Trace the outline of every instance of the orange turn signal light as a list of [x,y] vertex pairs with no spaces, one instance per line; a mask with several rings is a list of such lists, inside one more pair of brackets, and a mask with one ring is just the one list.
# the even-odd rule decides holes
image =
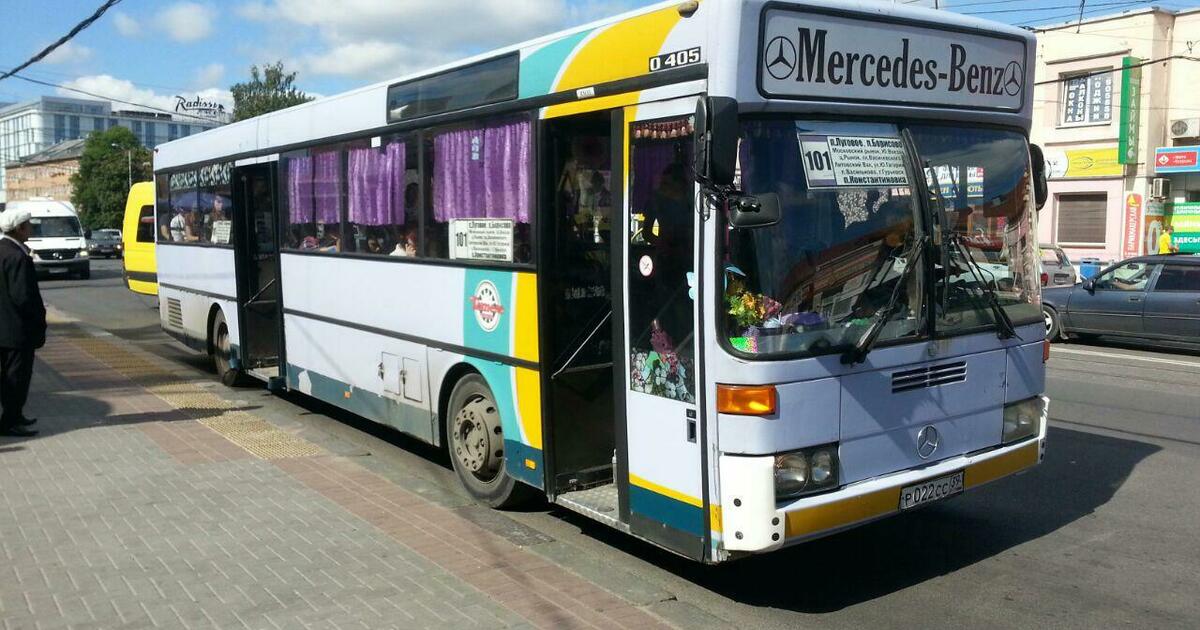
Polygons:
[[742,386],[717,384],[717,408],[720,413],[743,415],[771,415],[777,411],[777,394],[775,386]]
[[1050,340],[1044,340],[1042,359],[1043,357],[1043,364],[1049,360],[1051,352]]

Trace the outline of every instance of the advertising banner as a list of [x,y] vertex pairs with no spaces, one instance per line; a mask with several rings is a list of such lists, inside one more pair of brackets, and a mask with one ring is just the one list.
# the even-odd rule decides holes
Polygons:
[[1145,216],[1143,220],[1143,251],[1148,254],[1157,253],[1158,239],[1163,230],[1165,217],[1165,203],[1155,200],[1150,200],[1145,203]]
[[1166,220],[1166,224],[1173,226],[1172,242],[1181,252],[1200,253],[1200,202],[1171,204]]
[[1155,162],[1155,172],[1159,174],[1182,172],[1195,172],[1200,171],[1200,147],[1192,146],[1188,147],[1161,147],[1156,149]]
[[1124,175],[1124,167],[1119,158],[1119,148],[1115,146],[1094,149],[1046,150],[1047,172],[1049,179],[1111,177],[1119,177]]
[[1139,244],[1141,233],[1142,195],[1135,193],[1127,193],[1125,197],[1124,224],[1123,236],[1122,257],[1127,258],[1139,255]]
[[1138,57],[1126,56],[1123,61],[1121,92],[1119,140],[1118,148],[1119,162],[1123,164],[1136,164],[1139,149],[1140,110],[1142,67],[1133,67],[1142,62]]

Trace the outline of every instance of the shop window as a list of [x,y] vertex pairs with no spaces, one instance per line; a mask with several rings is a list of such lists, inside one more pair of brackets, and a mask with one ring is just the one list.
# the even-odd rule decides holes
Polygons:
[[1102,193],[1058,194],[1057,201],[1057,242],[1061,244],[1102,246],[1106,243],[1107,193]]
[[1066,76],[1062,78],[1062,115],[1061,120],[1063,125],[1108,123],[1112,120],[1113,104],[1113,80],[1114,73],[1102,71],[1098,74],[1094,71],[1080,76]]
[[347,160],[349,240],[346,249],[367,254],[401,256],[416,256],[418,248],[417,212],[419,195],[419,179],[415,144],[407,139],[394,139],[378,147],[351,148]]
[[695,402],[694,283],[694,175],[691,168],[692,126],[687,118],[634,124],[630,159],[631,169],[630,195],[629,294],[628,301],[630,345],[629,369],[632,390],[690,403]]
[[285,191],[286,208],[281,208],[281,216],[287,217],[287,231],[285,237],[285,246],[292,249],[331,253],[343,251],[341,227],[341,215],[343,203],[343,177],[342,152],[339,147],[323,147],[282,156],[280,170],[284,178],[283,187]]
[[433,197],[427,207],[423,256],[460,260],[503,263],[527,263],[532,262],[530,188],[531,152],[531,125],[527,118],[489,121],[478,125],[436,132],[427,147],[427,164],[432,165],[430,188]]

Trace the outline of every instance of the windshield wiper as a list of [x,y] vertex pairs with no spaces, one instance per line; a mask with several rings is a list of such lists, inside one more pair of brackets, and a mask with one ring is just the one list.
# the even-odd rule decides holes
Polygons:
[[906,257],[906,267],[897,280],[887,303],[872,316],[872,320],[867,329],[853,346],[842,355],[841,362],[848,365],[853,365],[862,362],[875,344],[881,334],[884,327],[894,314],[900,303],[901,288],[905,286],[915,269],[919,267],[919,262],[926,248],[925,244],[929,237],[922,235],[915,240],[911,250]]
[[[962,237],[959,233],[950,234],[950,240],[965,261],[968,268],[983,293],[987,304],[995,317],[998,329],[997,336],[1002,339],[1018,337],[1015,327],[1010,317],[1000,304],[995,290],[987,284],[983,277],[984,271],[978,262],[971,257],[962,243]],[[946,280],[947,284],[949,280],[947,276]]]
[[939,244],[942,255],[942,312],[946,313],[948,309],[950,282],[950,257],[948,253],[947,241],[956,248],[965,261],[968,270],[973,276],[983,292],[987,303],[997,322],[998,336],[1002,339],[1017,337],[1015,327],[1007,313],[999,303],[996,293],[983,279],[983,270],[965,249],[961,242],[961,235],[950,229],[945,223],[945,214],[947,205],[935,167],[926,159],[923,164],[932,182],[931,196],[936,195],[936,200],[939,206],[935,211],[936,225],[940,233]]

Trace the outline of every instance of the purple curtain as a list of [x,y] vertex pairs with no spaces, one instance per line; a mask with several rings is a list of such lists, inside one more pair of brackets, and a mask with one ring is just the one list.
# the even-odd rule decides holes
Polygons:
[[312,171],[312,158],[308,157],[288,158],[287,171],[287,188],[289,208],[289,221],[293,224],[298,224],[312,222],[312,200],[313,196]]
[[631,189],[631,203],[630,208],[632,212],[644,212],[650,204],[662,174],[666,167],[676,160],[676,142],[661,142],[657,143],[638,144],[633,149],[633,165],[634,177]]
[[404,223],[403,191],[406,166],[405,144],[401,143],[391,143],[382,151],[372,148],[352,149],[348,157],[348,168],[349,218],[351,222],[366,225],[398,225]]
[[328,152],[309,157],[288,158],[288,183],[289,221],[294,224],[314,222],[327,224],[340,222],[339,210],[340,184],[340,154],[336,152]]
[[479,128],[446,132],[435,137],[433,185],[434,219],[440,222],[464,218],[510,218],[519,223],[529,223],[529,189],[530,123],[526,121],[513,121]]
[[339,205],[341,193],[340,151],[331,151],[317,154],[313,156],[313,194],[316,218],[317,223],[340,223]]

